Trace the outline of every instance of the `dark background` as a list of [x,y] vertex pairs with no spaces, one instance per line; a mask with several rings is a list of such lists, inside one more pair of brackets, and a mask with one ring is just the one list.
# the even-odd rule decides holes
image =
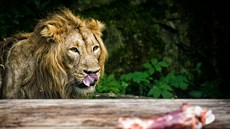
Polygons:
[[[163,0],[25,0],[0,0],[0,37],[2,41],[5,38],[21,32],[31,32],[39,19],[44,18],[48,13],[56,10],[61,7],[68,7],[78,15],[89,18],[94,18],[99,20],[106,24],[103,38],[109,52],[109,59],[106,65],[106,73],[98,87],[97,92],[111,92],[119,94],[130,94],[148,96],[155,98],[229,98],[230,94],[229,89],[229,53],[230,29],[229,22],[230,11],[228,2],[224,0]],[[156,72],[149,72],[150,69],[155,69]],[[161,63],[156,63],[153,59]]]

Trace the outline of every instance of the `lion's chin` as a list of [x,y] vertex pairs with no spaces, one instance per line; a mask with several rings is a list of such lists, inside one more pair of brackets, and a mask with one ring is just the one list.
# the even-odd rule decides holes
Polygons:
[[75,86],[74,89],[76,94],[82,96],[82,95],[86,95],[90,93],[93,93],[95,90],[95,86],[86,87],[86,85],[84,88],[78,87],[80,86]]
[[88,95],[89,93],[93,93],[95,90],[95,85],[87,86],[83,83],[84,82],[78,81],[76,79],[75,83],[71,83],[74,85],[72,85],[74,90],[75,95],[80,96]]

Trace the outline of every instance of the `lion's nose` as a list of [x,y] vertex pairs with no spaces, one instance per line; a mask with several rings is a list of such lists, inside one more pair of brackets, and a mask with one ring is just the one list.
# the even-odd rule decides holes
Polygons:
[[90,69],[92,70],[89,69],[87,70],[82,70],[87,74],[95,74],[99,72],[101,70],[99,69],[94,70]]

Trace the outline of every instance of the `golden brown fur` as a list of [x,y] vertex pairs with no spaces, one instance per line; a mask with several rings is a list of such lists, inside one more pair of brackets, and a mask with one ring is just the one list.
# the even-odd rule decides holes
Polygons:
[[8,38],[1,42],[0,52],[1,56],[0,62],[1,66],[0,73],[3,77],[1,92],[3,98],[74,98],[89,93],[93,91],[96,83],[91,86],[86,86],[82,85],[84,78],[91,73],[99,77],[104,73],[104,64],[107,57],[107,52],[105,47],[101,38],[102,34],[101,32],[105,25],[96,20],[90,19],[91,20],[81,18],[72,14],[70,10],[64,9],[56,13],[52,14],[45,19],[40,20],[34,31],[32,33],[24,34],[20,34],[14,37]]

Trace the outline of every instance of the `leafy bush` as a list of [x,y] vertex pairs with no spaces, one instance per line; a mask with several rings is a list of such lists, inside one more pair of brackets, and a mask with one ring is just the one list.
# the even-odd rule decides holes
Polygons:
[[125,93],[138,95],[147,96],[155,98],[175,98],[176,96],[176,90],[186,90],[188,87],[189,82],[187,74],[183,73],[179,73],[177,74],[173,72],[171,72],[164,74],[164,69],[166,69],[170,66],[164,61],[158,61],[158,60],[154,58],[149,63],[145,63],[143,66],[145,69],[142,71],[138,71],[122,75],[119,80],[116,80],[114,75],[113,74],[102,78],[97,88],[97,92],[104,93],[112,92],[114,93],[125,94]]
[[[196,67],[196,70],[197,76],[193,75],[191,75],[191,81],[194,82],[193,85],[192,83],[193,87],[192,89],[189,93],[190,96],[194,98],[221,98],[223,94],[221,92],[219,88],[220,82],[220,80],[219,79],[215,79],[211,81],[208,81],[200,82],[200,77],[201,79],[202,75],[201,69],[202,63],[198,63]],[[197,80],[199,84],[197,84],[195,83]],[[197,85],[199,86],[197,88],[196,84]]]
[[[151,59],[150,63],[146,63],[143,65],[145,69],[144,71],[131,73],[124,75],[120,79],[128,84],[133,84],[138,86],[140,90],[139,95],[150,96],[148,97],[159,98],[172,98],[176,97],[175,90],[187,90],[189,81],[185,73],[179,73],[177,74],[173,72],[166,73],[166,75],[164,74],[163,69],[166,69],[170,66],[164,61],[158,61],[158,60],[154,58],[152,59]],[[132,87],[133,86],[129,87],[132,88]]]
[[101,93],[110,93],[121,94],[125,94],[125,90],[127,85],[123,83],[121,83],[117,80],[115,78],[114,74],[110,74],[112,75],[104,75],[103,78],[102,77],[97,87],[96,88],[96,92]]

